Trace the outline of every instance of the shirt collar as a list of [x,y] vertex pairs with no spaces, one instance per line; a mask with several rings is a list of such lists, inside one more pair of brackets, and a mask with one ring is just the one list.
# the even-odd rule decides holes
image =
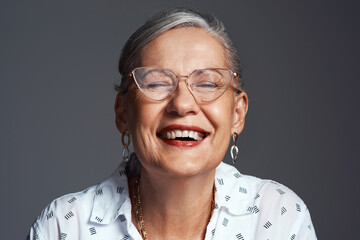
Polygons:
[[260,185],[260,182],[258,178],[253,177],[241,174],[236,168],[225,163],[221,162],[219,166],[217,167],[215,175],[215,179],[216,195],[215,194],[216,209],[226,208],[231,214],[238,215],[248,214],[253,213],[254,202],[257,197],[258,190]]
[[119,215],[120,210],[126,201],[128,196],[128,187],[126,174],[124,168],[126,163],[121,162],[116,171],[107,179],[102,182],[96,187],[92,211],[90,221],[95,222],[101,224],[108,224],[116,220]]
[[128,178],[133,176],[139,173],[140,169],[140,164],[134,152],[130,156],[129,162],[121,161],[118,167],[114,173],[108,178],[96,186],[95,193],[93,204],[93,207],[90,219],[91,222],[95,222],[101,224],[108,224],[113,222],[121,215],[123,215],[130,220],[131,216],[131,201],[129,197]]
[[[113,222],[122,214],[130,218],[131,210],[131,202],[129,197],[129,193],[127,176],[129,176],[137,174],[139,170],[139,164],[135,154],[132,154],[128,164],[122,161],[115,172],[108,178],[96,186],[92,212],[90,221],[102,224],[108,224]],[[241,174],[237,169],[225,163],[221,162],[216,170],[215,179],[216,194],[215,195],[216,209],[224,208],[234,215],[239,215],[252,213],[252,211],[257,193],[259,181],[254,181],[250,178],[255,178]]]

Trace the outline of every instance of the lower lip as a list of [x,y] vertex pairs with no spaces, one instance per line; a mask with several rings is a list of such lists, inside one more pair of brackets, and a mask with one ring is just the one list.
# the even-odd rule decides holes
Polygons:
[[170,145],[178,147],[194,147],[200,144],[204,139],[197,141],[185,141],[177,140],[165,139],[161,138],[161,140]]

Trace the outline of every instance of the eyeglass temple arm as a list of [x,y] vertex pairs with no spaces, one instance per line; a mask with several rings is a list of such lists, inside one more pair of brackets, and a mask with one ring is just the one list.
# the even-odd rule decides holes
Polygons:
[[233,87],[238,95],[239,94],[242,92],[242,91],[243,90],[239,89],[237,85],[238,85],[238,81],[239,77],[237,73],[233,72],[234,79],[233,83]]

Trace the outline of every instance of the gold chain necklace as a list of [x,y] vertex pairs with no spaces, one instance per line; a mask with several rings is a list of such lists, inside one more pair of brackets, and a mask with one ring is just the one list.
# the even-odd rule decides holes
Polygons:
[[[142,207],[140,197],[140,186],[139,182],[140,178],[140,174],[139,176],[135,182],[134,187],[134,195],[135,209],[136,217],[140,232],[141,235],[143,240],[148,240],[147,232],[146,232],[145,228],[145,224],[142,211]],[[211,209],[210,213],[209,220],[210,221],[213,211],[215,208],[215,195],[216,187],[215,189],[215,184],[214,182],[213,189],[211,203]]]

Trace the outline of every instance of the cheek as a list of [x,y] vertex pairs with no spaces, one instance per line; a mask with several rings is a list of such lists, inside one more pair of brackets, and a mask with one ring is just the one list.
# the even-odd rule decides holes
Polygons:
[[131,134],[132,142],[134,149],[137,154],[139,159],[143,159],[147,156],[140,155],[143,153],[147,153],[152,156],[154,156],[154,151],[156,144],[156,128],[155,124],[157,115],[155,109],[150,107],[144,107],[139,101],[138,104],[134,104],[129,112],[129,126]]
[[212,104],[206,106],[206,111],[209,119],[213,125],[215,129],[223,134],[227,134],[230,133],[233,121],[234,113],[234,101],[232,96],[224,95],[218,99]]
[[128,123],[132,137],[133,141],[134,148],[139,148],[143,149],[148,147],[150,148],[156,145],[156,130],[158,125],[160,121],[161,113],[163,108],[162,104],[155,102],[150,102],[145,96],[140,96],[135,93],[130,95],[129,95],[128,118]]
[[140,101],[135,100],[134,103],[129,110],[129,122],[130,130],[132,130],[134,134],[139,131],[144,130],[151,131],[149,130],[153,129],[154,121],[158,114],[156,108],[142,104]]
[[131,130],[135,129],[136,127],[140,127],[148,124],[147,121],[151,116],[152,112],[154,111],[150,103],[149,105],[146,101],[146,97],[137,89],[133,89],[129,91],[128,100],[128,122]]

